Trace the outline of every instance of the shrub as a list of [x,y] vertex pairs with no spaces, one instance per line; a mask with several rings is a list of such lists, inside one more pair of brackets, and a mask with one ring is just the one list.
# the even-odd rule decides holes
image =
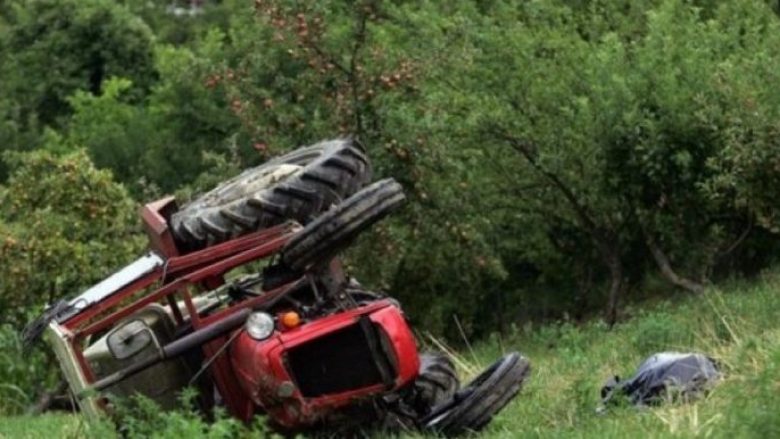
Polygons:
[[96,170],[84,152],[80,151],[59,156],[44,150],[29,153],[5,155],[13,172],[5,187],[0,185],[0,258],[4,261],[0,269],[0,303],[2,323],[17,325],[25,323],[30,314],[39,312],[43,305],[65,297],[71,297],[100,280],[135,257],[142,248],[142,242],[135,217],[134,205],[124,188],[113,181],[110,172]]

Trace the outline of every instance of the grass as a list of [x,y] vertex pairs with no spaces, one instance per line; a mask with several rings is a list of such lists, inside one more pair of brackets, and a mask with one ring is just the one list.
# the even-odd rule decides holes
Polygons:
[[4,439],[7,438],[33,439],[44,438],[50,439],[59,438],[73,438],[86,436],[88,432],[78,416],[63,414],[48,414],[41,416],[30,416],[0,417],[0,438]]
[[[749,284],[734,284],[719,290],[711,290],[703,297],[689,297],[675,303],[665,302],[637,311],[632,319],[609,330],[601,322],[592,322],[579,327],[568,324],[518,330],[514,336],[477,345],[473,355],[467,351],[461,355],[465,362],[485,365],[503,351],[518,350],[531,358],[533,369],[531,379],[519,397],[499,415],[482,435],[486,438],[545,437],[599,437],[780,437],[780,297],[780,275],[775,272]],[[621,406],[604,414],[596,414],[601,386],[612,375],[629,376],[643,359],[656,351],[701,351],[716,358],[724,365],[726,377],[707,398],[692,404],[674,404],[642,410]]]
[[[479,437],[486,438],[549,437],[589,438],[664,437],[780,437],[780,282],[780,271],[773,271],[752,282],[739,282],[712,290],[700,297],[688,297],[675,301],[665,301],[641,308],[627,310],[634,317],[610,330],[597,321],[578,326],[568,323],[537,327],[520,326],[508,337],[495,336],[457,354],[457,362],[463,376],[470,376],[506,351],[518,350],[531,359],[533,369],[530,380],[519,397],[508,406]],[[692,404],[673,404],[642,410],[629,407],[617,407],[604,414],[596,414],[601,384],[612,375],[629,376],[644,357],[663,350],[699,351],[717,358],[725,368],[725,379],[705,398]],[[95,431],[79,425],[78,417],[66,415],[47,415],[34,418],[0,418],[0,437],[78,437],[95,436]]]

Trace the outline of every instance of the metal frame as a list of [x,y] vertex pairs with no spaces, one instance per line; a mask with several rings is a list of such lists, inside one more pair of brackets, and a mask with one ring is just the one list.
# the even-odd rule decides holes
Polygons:
[[[312,321],[305,326],[282,332],[262,342],[258,342],[244,332],[239,335],[231,348],[234,374],[238,379],[245,394],[250,396],[256,405],[263,408],[277,424],[290,428],[316,422],[322,415],[360,400],[367,396],[406,386],[417,376],[419,365],[417,346],[413,335],[401,311],[390,300],[382,299],[365,306],[340,312]],[[381,349],[389,357],[394,357],[396,364],[392,383],[387,381],[362,388],[314,397],[304,397],[297,385],[292,387],[292,393],[287,393],[287,386],[295,381],[287,366],[286,353],[290,350],[349,326],[359,324],[362,319],[383,333],[391,343],[386,352],[383,346],[376,346],[377,351],[371,352],[376,362]],[[250,412],[239,418],[247,422],[254,413]],[[263,361],[239,361],[244,358],[255,358]]]
[[[342,311],[289,330],[261,342],[250,339],[245,332],[227,333],[199,342],[204,358],[211,359],[204,369],[209,372],[229,412],[236,418],[248,421],[259,406],[281,424],[293,427],[303,422],[313,422],[322,414],[370,395],[407,385],[417,374],[419,362],[415,340],[400,310],[389,300],[380,300],[369,305]],[[87,300],[77,298],[79,305],[50,323],[48,334],[72,390],[78,395],[80,408],[90,415],[98,417],[105,404],[96,391],[103,388],[125,372],[145,367],[140,362],[99,380],[83,354],[88,338],[100,336],[121,320],[126,319],[150,304],[166,301],[178,326],[186,323],[179,304],[184,303],[193,333],[178,340],[204,333],[222,322],[246,319],[241,315],[275,301],[295,286],[297,282],[279,282],[263,295],[248,298],[223,309],[201,315],[193,299],[193,290],[210,291],[224,284],[224,274],[247,263],[271,257],[280,251],[301,226],[292,221],[184,255],[178,247],[167,224],[176,208],[174,199],[169,197],[143,206],[141,213],[153,253],[132,264],[92,289]],[[382,370],[382,383],[341,393],[306,399],[296,389],[282,406],[275,403],[281,391],[276,386],[284,387],[291,381],[283,364],[288,349],[359,321],[369,339],[372,358],[379,364],[381,355],[390,356],[398,365],[398,371]],[[314,268],[328,289],[334,289],[345,281],[340,261],[334,259],[329,264]],[[386,351],[374,329],[375,324],[392,344],[392,352]],[[230,340],[232,355],[219,355]],[[237,361],[253,358],[253,351],[263,361]],[[260,396],[261,387],[269,392]]]
[[[297,223],[290,222],[256,232],[246,236],[184,255],[169,256],[164,263],[139,276],[116,291],[87,306],[60,322],[52,323],[50,327],[60,342],[56,343],[64,355],[75,359],[78,387],[84,388],[96,381],[96,376],[83,354],[85,339],[97,335],[151,303],[167,300],[178,323],[183,323],[182,315],[176,304],[176,295],[180,296],[186,306],[193,330],[197,330],[242,309],[254,307],[274,298],[285,291],[288,286],[282,286],[262,296],[246,300],[208,316],[200,316],[193,301],[192,288],[204,290],[212,289],[224,283],[223,275],[233,269],[249,262],[266,258],[278,252],[300,227]],[[224,356],[220,356],[210,367],[214,380],[230,411],[243,419],[252,402],[244,395],[231,371],[231,365]],[[206,357],[212,356],[225,340],[219,338],[204,345],[203,352]],[[155,289],[149,292],[142,292],[150,287]],[[95,401],[86,403],[94,407]],[[174,253],[167,249],[169,255]]]

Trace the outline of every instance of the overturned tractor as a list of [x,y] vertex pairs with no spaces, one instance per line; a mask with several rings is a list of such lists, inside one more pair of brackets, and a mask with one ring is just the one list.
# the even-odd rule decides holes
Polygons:
[[205,412],[222,405],[235,417],[248,422],[254,415],[264,415],[278,428],[291,432],[315,428],[356,429],[371,425],[386,428],[419,429],[452,436],[481,429],[518,393],[530,368],[527,360],[515,352],[504,356],[462,389],[451,359],[439,352],[419,353],[415,338],[397,301],[367,289],[346,274],[338,256],[359,234],[403,204],[403,188],[391,178],[371,183],[371,167],[364,148],[352,139],[339,139],[301,148],[246,171],[178,210],[173,197],[155,201],[142,208],[143,223],[150,239],[150,252],[81,294],[56,303],[26,329],[26,338],[32,341],[43,333],[55,352],[80,410],[92,417],[111,411],[111,395],[126,397],[140,392],[166,408],[175,408],[178,393],[187,386],[199,389],[199,406]]

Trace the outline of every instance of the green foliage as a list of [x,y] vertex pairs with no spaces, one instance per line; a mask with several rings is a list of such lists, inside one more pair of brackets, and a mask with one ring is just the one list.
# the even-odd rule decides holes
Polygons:
[[[41,125],[63,125],[66,121],[61,119],[71,113],[66,100],[75,90],[84,90],[96,94],[100,91],[103,81],[112,76],[130,77],[134,85],[131,94],[136,101],[143,97],[152,85],[156,76],[152,60],[152,46],[153,36],[146,25],[126,9],[111,1],[101,0],[77,1],[73,0],[63,1],[36,0],[31,2],[11,1],[6,6],[11,14],[3,18],[3,36],[0,51],[3,61],[0,67],[0,92],[6,100],[2,122],[19,135],[36,130]],[[1,131],[4,136],[1,140],[8,148],[31,149],[34,145],[18,143],[29,138],[5,137],[10,133]]]
[[[777,386],[780,376],[780,324],[776,317],[780,309],[780,276],[775,268],[754,281],[732,283],[704,298],[689,298],[648,307],[642,314],[609,330],[603,323],[596,321],[581,325],[563,324],[520,329],[480,342],[456,355],[461,379],[465,381],[506,351],[519,351],[528,356],[532,364],[532,372],[521,393],[478,437],[483,438],[555,437],[591,438],[657,437],[776,437],[780,432],[776,408],[780,402]],[[699,351],[712,356],[723,365],[725,376],[706,397],[689,404],[676,402],[639,410],[629,405],[613,407],[603,414],[597,413],[602,383],[615,374],[627,378],[649,353],[636,343],[650,327],[661,328],[665,323],[675,324],[677,335],[655,345],[656,351],[667,350]],[[155,437],[170,437],[185,432],[191,437],[222,437],[225,431],[235,432],[237,437],[265,437],[266,429],[253,425],[251,433],[220,417],[213,432],[205,428],[202,419],[188,412],[173,414],[160,413],[147,403],[132,422],[134,432]],[[75,431],[80,422],[78,416],[47,415],[39,417],[0,418],[0,433],[12,437],[57,437]],[[110,437],[109,431],[86,425],[78,428],[88,437]],[[716,335],[716,326],[725,323],[734,337],[725,340]],[[420,438],[426,436],[403,433],[404,438]],[[378,432],[372,437],[383,438],[388,436]]]
[[[234,144],[238,122],[228,110],[227,98],[223,92],[209,87],[206,82],[208,75],[214,68],[215,59],[225,50],[221,40],[222,33],[215,31],[205,35],[194,49],[176,48],[164,45],[156,50],[156,62],[163,79],[158,83],[149,99],[147,110],[154,119],[154,129],[159,133],[158,144],[144,151],[143,159],[144,173],[153,182],[169,192],[193,181],[201,173],[210,171],[208,163],[203,160],[208,153],[230,154],[230,146]],[[239,153],[244,165],[257,154],[245,147]]]
[[0,417],[0,436],[14,438],[38,439],[58,437],[73,438],[112,438],[116,436],[111,425],[107,423],[89,423],[83,417],[62,413],[52,413],[41,416],[28,415],[12,417]]
[[[529,393],[538,399],[514,404],[515,415],[502,416],[490,432],[495,435],[622,436],[632,433],[706,434],[719,428],[737,435],[776,436],[774,384],[777,380],[776,302],[765,286],[743,298],[707,295],[703,302],[665,302],[649,313],[626,307],[637,318],[608,332],[603,322],[579,323],[609,303],[671,296],[669,284],[722,282],[734,276],[757,273],[780,255],[780,93],[780,32],[776,2],[680,0],[472,1],[445,2],[244,0],[208,1],[197,11],[186,2],[13,0],[0,3],[0,143],[6,152],[0,171],[0,338],[0,412],[18,412],[55,377],[42,352],[21,353],[15,331],[46,303],[77,293],[138,255],[143,246],[134,206],[174,191],[182,202],[272,155],[337,135],[355,134],[367,147],[378,177],[394,176],[407,188],[408,206],[366,234],[346,255],[351,271],[363,284],[398,297],[416,327],[458,340],[490,334],[504,345],[526,347],[539,365]],[[641,357],[660,349],[714,349],[740,377],[723,385],[733,397],[714,396],[700,405],[706,423],[679,406],[644,417],[625,407],[607,419],[593,417],[591,396],[609,373],[628,371]],[[164,414],[140,402],[126,433],[131,436],[248,436],[262,434],[219,416],[214,428],[192,412]],[[511,335],[516,322],[557,319],[563,323]],[[65,420],[62,427],[76,436],[92,428]],[[494,355],[502,348],[494,343],[477,349]],[[663,280],[648,293],[644,286]]]
[[155,65],[161,76],[143,103],[135,103],[128,94],[132,89],[132,82],[123,78],[110,78],[105,81],[100,96],[80,90],[68,99],[74,113],[66,133],[66,143],[87,148],[96,165],[112,170],[119,181],[125,182],[136,196],[142,194],[143,187],[151,184],[163,191],[170,192],[195,179],[208,168],[203,155],[228,152],[229,134],[236,123],[218,91],[209,90],[201,81],[207,70],[208,57],[220,50],[219,33],[207,37],[196,53],[187,49],[162,46],[155,53]]
[[182,409],[174,412],[163,412],[155,402],[140,395],[129,400],[117,401],[116,408],[116,417],[119,431],[124,438],[179,438],[183,437],[216,439],[223,438],[253,438],[258,437],[276,438],[281,437],[269,431],[262,417],[258,417],[251,426],[242,423],[238,420],[229,416],[222,410],[218,410],[211,421],[206,420],[195,408],[196,392],[189,389],[181,394]]
[[12,173],[6,184],[0,187],[0,274],[0,286],[0,353],[0,413],[20,413],[34,403],[37,397],[56,383],[59,375],[50,352],[40,345],[26,351],[22,348],[19,335],[22,326],[38,316],[44,306],[66,297],[72,297],[97,282],[138,255],[144,244],[135,214],[135,205],[124,188],[115,182],[110,172],[96,169],[83,150],[58,155],[49,151],[59,149],[60,138],[50,134],[47,148],[27,153],[7,152],[4,157]]
[[772,408],[777,406],[780,401],[777,390],[777,383],[780,376],[780,350],[775,343],[772,350],[759,352],[765,362],[756,374],[747,378],[744,386],[738,390],[738,398],[732,409],[734,414],[727,421],[728,428],[733,429],[736,435],[755,437],[771,437],[780,434],[780,419]]
[[693,341],[690,337],[690,328],[686,327],[686,322],[677,321],[671,314],[655,309],[652,313],[652,318],[641,319],[637,325],[638,329],[631,339],[631,343],[636,351],[643,355],[648,356],[655,352],[657,352],[667,349],[681,350],[690,345]]
[[[757,91],[771,86],[769,71],[776,72],[777,20],[763,5],[749,1],[709,4],[705,12],[679,0],[649,4],[638,19],[634,10],[592,2],[575,18],[575,10],[549,1],[516,5],[494,3],[489,15],[481,16],[464,5],[448,18],[464,28],[440,69],[433,69],[425,88],[428,108],[444,112],[440,143],[455,142],[467,153],[469,144],[481,146],[472,156],[479,159],[475,173],[492,176],[472,186],[483,203],[475,213],[510,211],[514,216],[490,215],[500,224],[495,241],[505,240],[502,262],[522,261],[534,268],[536,281],[586,291],[585,305],[593,304],[588,283],[611,276],[614,281],[639,278],[656,262],[643,242],[653,240],[680,274],[704,283],[715,278],[717,269],[734,257],[742,233],[750,233],[755,222],[770,231],[771,216],[765,213],[759,192],[741,193],[754,185],[724,169],[737,163],[718,167],[725,155],[748,166],[733,145],[750,156],[760,155],[763,170],[756,181],[771,182],[778,174],[772,168],[779,151],[750,135],[735,141],[732,132],[750,119],[750,132],[772,133],[776,112],[775,93]],[[527,271],[510,269],[510,285],[528,284]],[[630,26],[612,26],[626,19],[638,20]],[[468,32],[491,24],[490,32]],[[519,296],[518,300],[535,301],[535,297]],[[756,111],[743,110],[746,102]],[[738,97],[737,89],[751,95]]]
[[4,262],[0,268],[0,305],[3,310],[2,323],[25,324],[30,312],[38,312],[42,305],[76,293],[102,279],[114,269],[124,264],[141,250],[142,245],[135,215],[135,206],[123,187],[114,182],[109,172],[96,170],[82,150],[62,156],[56,156],[44,150],[34,152],[6,154],[6,159],[13,172],[5,186],[0,186],[0,257]]
[[[474,355],[462,351],[459,364],[470,366],[460,371],[468,375],[489,364],[503,351],[520,351],[530,358],[532,365],[531,376],[519,397],[497,416],[481,437],[493,438],[536,437],[619,438],[635,436],[641,437],[774,437],[780,432],[775,408],[778,402],[777,383],[779,378],[780,328],[774,315],[780,308],[777,292],[779,278],[775,269],[756,281],[733,283],[721,290],[711,292],[707,298],[690,298],[646,307],[640,315],[609,330],[599,321],[577,326],[564,325],[544,326],[536,330],[522,331],[474,346]],[[726,376],[706,397],[691,404],[676,402],[642,410],[629,405],[611,408],[604,414],[597,413],[601,387],[613,374],[628,378],[648,355],[661,351],[695,351],[711,355],[722,364]],[[734,337],[725,340],[717,335],[717,326],[725,323]],[[658,337],[666,326],[671,325],[670,332]],[[650,338],[649,344],[636,343],[646,337]]]
[[578,319],[626,300],[659,269],[665,283],[699,292],[698,286],[757,271],[773,262],[780,249],[776,200],[780,197],[779,96],[774,90],[780,68],[777,2],[672,0],[622,0],[447,2],[343,1],[306,2],[279,0],[205,2],[197,9],[182,1],[3,2],[0,23],[0,141],[9,149],[46,148],[59,154],[84,148],[98,168],[110,170],[138,202],[175,191],[184,201],[244,168],[292,148],[339,135],[354,134],[367,146],[377,177],[393,176],[405,186],[409,201],[405,209],[369,233],[348,255],[353,272],[365,284],[399,297],[415,323],[453,338],[507,330],[515,320],[561,318]]
[[132,181],[144,175],[138,171],[144,168],[143,152],[148,144],[148,133],[152,130],[153,126],[143,109],[122,100],[123,94],[133,85],[128,79],[112,78],[104,82],[101,94],[97,96],[85,91],[78,91],[69,100],[74,112],[70,122],[68,139],[76,145],[86,145],[96,165],[111,169],[121,181]]
[[25,351],[22,346],[21,338],[17,329],[8,325],[3,324],[0,328],[0,415],[6,415],[23,413],[33,403],[37,392],[44,390],[53,384],[56,377],[44,352],[39,349]]

